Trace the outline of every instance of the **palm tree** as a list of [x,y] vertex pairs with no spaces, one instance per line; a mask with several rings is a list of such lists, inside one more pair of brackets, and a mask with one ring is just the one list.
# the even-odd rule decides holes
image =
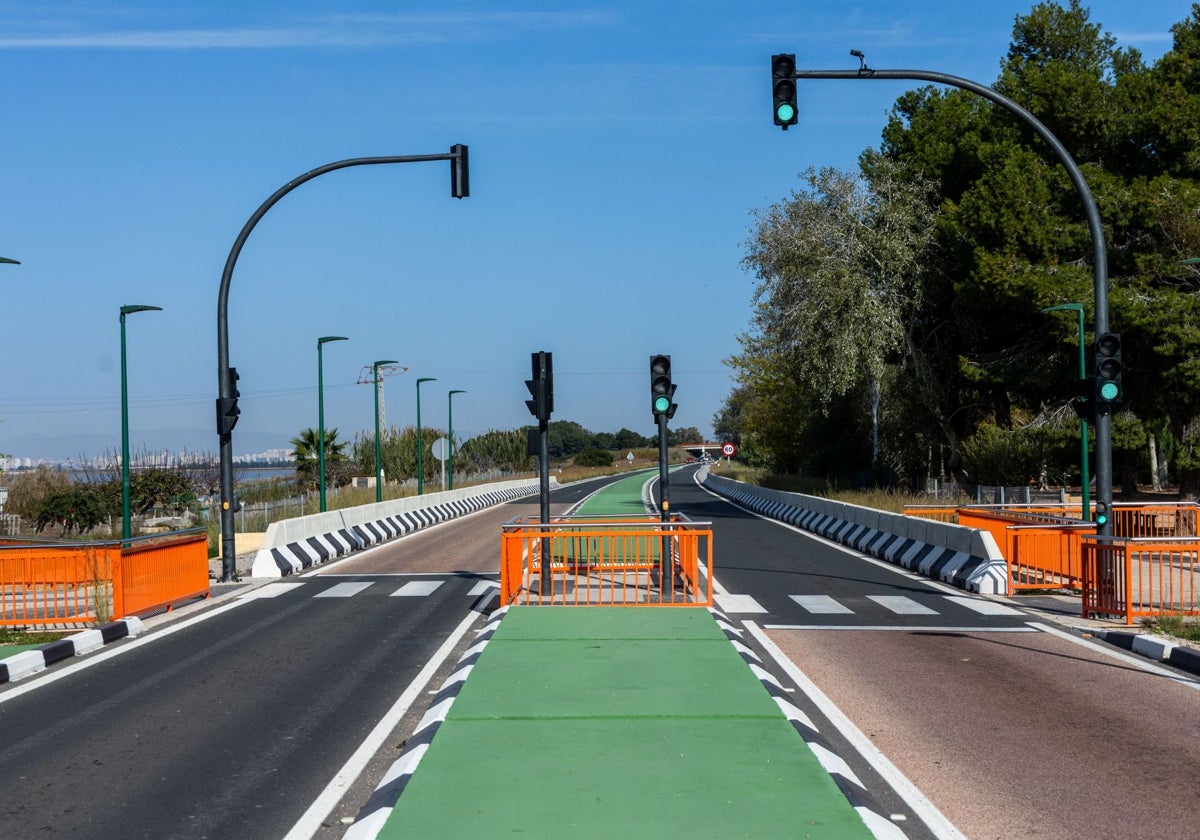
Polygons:
[[[297,480],[305,487],[315,487],[318,483],[319,455],[319,432],[312,428],[307,428],[290,441],[296,466]],[[325,429],[326,482],[336,487],[346,482],[337,480],[347,472],[342,468],[347,461],[346,449],[348,442],[337,440],[338,428]]]

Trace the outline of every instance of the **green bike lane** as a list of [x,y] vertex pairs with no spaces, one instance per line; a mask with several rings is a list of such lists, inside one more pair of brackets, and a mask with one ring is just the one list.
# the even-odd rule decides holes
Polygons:
[[[414,838],[465,838],[518,835],[524,838],[774,838],[779,837],[854,838],[875,836],[705,607],[626,607],[514,606],[505,610],[470,667],[431,738],[413,734],[422,754],[407,761],[399,784],[395,767],[389,784],[402,791],[385,821],[360,815],[360,823],[376,822],[378,833],[356,824],[345,837]],[[641,473],[612,484],[581,507],[581,515],[642,514],[642,488],[650,473]]]

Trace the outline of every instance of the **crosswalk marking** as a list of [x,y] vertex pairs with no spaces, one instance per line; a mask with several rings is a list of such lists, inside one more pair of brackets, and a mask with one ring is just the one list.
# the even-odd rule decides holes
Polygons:
[[352,597],[367,588],[374,584],[372,581],[361,581],[357,582],[347,582],[339,583],[329,589],[318,593],[313,597],[322,598],[347,598]]
[[256,588],[240,596],[241,600],[263,599],[274,598],[296,589],[305,585],[304,582],[297,581],[295,582],[272,582]]
[[943,596],[949,601],[983,615],[1025,615],[1022,611],[1009,606],[984,599],[973,598],[962,596]]
[[721,612],[741,614],[765,614],[769,611],[762,607],[752,596],[742,594],[714,593],[714,599]]
[[498,589],[499,585],[496,581],[486,580],[481,580],[472,588],[468,594],[470,596],[476,597],[489,592],[493,589]]
[[423,597],[431,594],[442,585],[444,581],[438,580],[423,580],[421,581],[412,581],[405,584],[399,589],[392,593],[390,597]]
[[808,612],[814,614],[853,614],[852,610],[838,602],[829,595],[791,595],[791,599]]
[[917,602],[905,596],[869,595],[868,599],[899,615],[937,615],[936,611]]

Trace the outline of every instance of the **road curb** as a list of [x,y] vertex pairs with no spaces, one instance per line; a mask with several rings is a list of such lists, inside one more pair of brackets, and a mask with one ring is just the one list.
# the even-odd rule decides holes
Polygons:
[[1174,641],[1160,636],[1088,627],[1087,632],[1108,643],[1158,662],[1165,663],[1200,677],[1200,651],[1186,647]]
[[97,628],[82,631],[66,638],[43,645],[36,649],[21,652],[0,660],[0,684],[16,681],[40,672],[51,664],[96,650],[104,645],[123,638],[137,636],[145,629],[142,621],[136,616],[109,623]]

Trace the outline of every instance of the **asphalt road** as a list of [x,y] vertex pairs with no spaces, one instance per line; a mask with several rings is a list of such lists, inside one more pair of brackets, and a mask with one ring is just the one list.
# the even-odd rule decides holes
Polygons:
[[[513,516],[538,512],[536,495],[395,541],[328,568],[328,572],[245,589],[173,621],[155,622],[147,633],[0,691],[0,838],[261,838],[284,838],[453,632],[494,589],[499,553],[499,523]],[[323,829],[332,837],[341,832],[337,816],[352,815],[378,779],[365,774]],[[604,482],[563,488],[554,495],[554,509],[562,510]],[[377,775],[403,746],[401,737],[389,741],[372,767]],[[419,696],[413,714],[424,713]]]
[[[1084,634],[995,599],[984,599],[932,582],[741,510],[673,475],[671,496],[673,508],[713,523],[717,582],[732,596],[727,603],[753,611],[733,613],[741,625],[760,632],[892,762],[960,832],[971,838],[1150,838],[1198,836],[1193,810],[1200,760],[1200,694],[1195,680],[1163,670],[1146,670],[1145,662],[1087,640]],[[884,792],[889,807],[913,817],[910,809]],[[904,830],[915,837],[927,830],[908,821]],[[779,673],[803,695],[803,685]]]

